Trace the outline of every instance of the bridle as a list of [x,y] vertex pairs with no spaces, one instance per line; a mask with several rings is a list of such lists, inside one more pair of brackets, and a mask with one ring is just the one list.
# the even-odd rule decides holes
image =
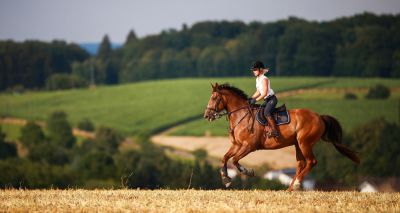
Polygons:
[[[230,126],[230,132],[233,136],[233,131],[238,124],[249,114],[252,115],[252,110],[250,104],[248,104],[245,106],[243,106],[229,112],[226,109],[226,112],[222,113],[218,110],[218,107],[221,101],[225,109],[226,105],[227,104],[225,104],[221,93],[217,91],[214,91],[218,94],[216,103],[214,108],[207,107],[208,110],[214,111],[213,116],[216,118],[214,119],[218,119],[226,115],[228,115],[226,120],[230,120],[231,113],[232,114],[243,109],[248,109],[248,111],[233,127],[232,129]],[[253,121],[251,127],[250,131],[253,132],[254,117],[252,116]]]
[[218,93],[218,98],[217,100],[214,108],[207,107],[207,109],[212,111],[214,112],[213,115],[216,119],[221,118],[221,117],[226,115],[230,113],[228,112],[221,113],[218,109],[219,103],[220,105],[221,101],[225,108],[226,107],[226,103],[225,105],[224,101],[222,97],[222,94],[220,92],[216,91],[217,95]]

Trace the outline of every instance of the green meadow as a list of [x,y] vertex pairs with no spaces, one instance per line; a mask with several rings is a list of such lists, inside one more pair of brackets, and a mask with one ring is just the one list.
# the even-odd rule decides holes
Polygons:
[[0,127],[2,131],[6,136],[6,140],[10,141],[14,141],[18,139],[20,135],[20,132],[21,126],[9,124],[1,124]]
[[[349,131],[354,128],[376,118],[382,117],[391,122],[395,122],[399,123],[400,117],[399,113],[400,109],[400,99],[378,100],[349,100],[339,99],[333,100],[328,98],[326,99],[306,99],[284,98],[279,100],[278,105],[285,103],[288,108],[308,108],[320,114],[327,114],[336,117],[340,122],[344,130],[345,131]],[[202,136],[206,135],[223,136],[228,135],[228,122],[224,117],[211,123],[205,120],[201,119],[180,126],[170,133],[172,135],[185,135]]]
[[[95,88],[58,91],[51,92],[47,91],[29,92],[21,94],[10,94],[4,93],[0,94],[0,116],[5,116],[44,121],[53,111],[62,110],[68,114],[68,118],[74,126],[82,119],[89,118],[96,126],[105,126],[113,128],[126,135],[143,134],[153,134],[176,125],[180,125],[173,134],[184,135],[203,135],[207,132],[213,135],[227,135],[227,123],[224,118],[212,123],[208,123],[201,118],[208,101],[211,90],[210,83],[223,83],[227,82],[243,90],[250,96],[255,89],[255,79],[250,77],[243,78],[218,78],[196,79],[180,79],[142,82],[112,86],[99,86]],[[313,93],[296,94],[280,99],[278,104],[285,103],[288,108],[309,108],[321,114],[329,114],[337,117],[346,129],[352,128],[376,117],[384,117],[393,122],[398,122],[399,100],[399,94],[392,94],[388,100],[365,100],[363,92],[356,92],[359,98],[355,100],[345,100],[340,92],[333,91],[317,92]],[[379,83],[392,88],[400,87],[400,80],[371,78],[326,78],[304,77],[271,77],[272,86],[277,93],[299,89],[340,88],[368,88]]]

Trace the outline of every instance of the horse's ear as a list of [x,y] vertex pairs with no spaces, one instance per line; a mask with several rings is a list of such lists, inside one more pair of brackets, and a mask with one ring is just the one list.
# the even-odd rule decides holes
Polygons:
[[215,86],[211,83],[210,83],[212,87],[213,91],[214,92],[216,88],[216,86]]
[[218,91],[219,87],[218,83],[215,83],[215,90]]

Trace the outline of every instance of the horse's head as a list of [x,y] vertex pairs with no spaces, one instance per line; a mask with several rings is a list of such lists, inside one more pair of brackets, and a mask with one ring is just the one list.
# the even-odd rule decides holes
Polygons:
[[217,82],[215,85],[212,85],[211,83],[212,89],[212,93],[210,98],[206,109],[203,117],[207,120],[211,121],[215,120],[219,115],[220,117],[220,112],[226,107],[224,99],[219,88],[219,86]]

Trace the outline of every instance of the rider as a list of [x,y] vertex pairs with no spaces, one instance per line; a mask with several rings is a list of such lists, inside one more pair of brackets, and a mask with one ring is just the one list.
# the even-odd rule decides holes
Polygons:
[[265,103],[264,114],[267,118],[268,124],[271,128],[271,132],[269,133],[268,137],[274,137],[278,138],[279,136],[276,125],[275,121],[272,117],[271,112],[275,107],[278,101],[273,90],[271,88],[270,82],[268,78],[264,74],[270,70],[267,68],[265,68],[264,64],[260,61],[255,61],[250,69],[254,72],[253,73],[256,78],[256,91],[249,100],[249,105],[254,105],[258,101],[264,99]]

